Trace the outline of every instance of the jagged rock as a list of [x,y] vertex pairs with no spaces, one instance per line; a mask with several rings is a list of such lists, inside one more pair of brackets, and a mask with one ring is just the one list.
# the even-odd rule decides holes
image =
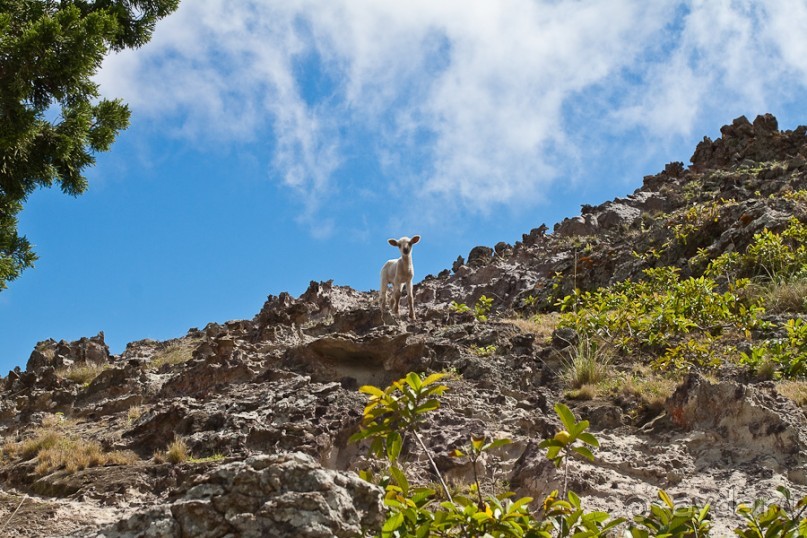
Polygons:
[[494,252],[495,250],[496,255],[500,256],[504,255],[512,250],[512,246],[507,243],[502,241],[497,243],[494,247]]
[[524,245],[531,246],[545,239],[548,228],[544,223],[540,227],[532,229],[529,234],[522,234],[522,241]]
[[804,458],[801,454],[807,441],[807,432],[803,415],[793,402],[777,394],[773,385],[748,385],[727,381],[712,384],[697,373],[691,373],[666,403],[667,412],[675,425],[686,430],[700,430],[716,437],[714,441],[723,444],[739,458],[746,460],[761,458],[771,459],[778,463],[780,472],[798,467],[804,463]]
[[252,456],[245,461],[225,464],[191,481],[181,489],[169,506],[161,506],[138,513],[102,531],[99,536],[114,538],[149,536],[160,537],[210,537],[239,536],[245,538],[282,537],[352,537],[362,535],[366,528],[379,528],[385,517],[382,502],[383,490],[361,479],[357,475],[324,469],[309,456],[299,453]]
[[468,256],[468,265],[475,266],[480,266],[485,265],[491,261],[493,256],[493,249],[486,246],[475,246],[470,252]]
[[[483,248],[413,287],[418,320],[381,317],[377,292],[361,292],[328,282],[312,282],[301,296],[270,296],[254,319],[212,323],[166,343],[146,340],[130,344],[120,357],[110,357],[101,341],[39,343],[26,371],[15,370],[0,385],[0,433],[9,449],[0,463],[0,484],[29,494],[40,492],[27,519],[5,517],[19,506],[0,495],[0,518],[10,536],[103,536],[278,535],[338,535],[363,517],[337,514],[319,487],[319,476],[355,478],[355,471],[376,466],[367,456],[369,442],[347,442],[357,430],[367,398],[356,390],[365,383],[383,387],[409,372],[444,372],[447,389],[440,408],[426,416],[419,430],[441,471],[465,488],[473,473],[466,461],[449,456],[450,450],[467,448],[470,434],[512,439],[514,443],[485,454],[482,488],[491,492],[499,480],[536,500],[565,484],[538,444],[561,428],[552,406],[564,398],[580,418],[588,419],[601,444],[594,463],[575,458],[569,466],[568,487],[581,495],[585,507],[631,517],[663,488],[676,498],[714,501],[715,535],[729,535],[737,516],[723,495],[734,487],[743,502],[768,496],[779,484],[788,486],[796,499],[807,492],[805,411],[776,395],[771,384],[747,385],[734,364],[715,371],[715,384],[692,376],[665,405],[642,385],[640,365],[653,359],[653,349],[638,357],[615,356],[613,366],[626,386],[603,398],[585,402],[566,400],[564,374],[578,349],[579,335],[571,328],[551,330],[552,317],[533,314],[557,310],[557,300],[576,289],[585,291],[641,276],[646,268],[675,265],[683,276],[700,276],[707,260],[726,252],[743,252],[761,229],[781,231],[793,215],[807,223],[807,208],[799,191],[807,190],[807,126],[780,132],[773,117],[761,116],[751,122],[742,117],[721,130],[721,138],[700,144],[690,167],[671,162],[629,196],[597,205],[584,204],[581,216],[561,222],[549,236],[545,225],[535,228],[512,247],[503,242]],[[60,470],[42,477],[36,474],[37,458],[13,457],[14,447],[49,428],[74,438],[97,441],[104,451],[130,449],[142,459],[131,466],[92,467],[73,474]],[[407,435],[400,457],[412,484],[423,485],[437,481],[419,446]],[[292,468],[311,466],[312,489],[268,490],[269,476],[284,476]],[[87,383],[67,379],[63,367],[83,360],[112,366]],[[492,317],[487,323],[476,320],[472,310],[460,315],[449,307],[453,300],[472,307],[483,294],[494,299]],[[154,455],[176,439],[184,442],[193,458],[181,464],[158,463]],[[752,339],[785,337],[783,329],[753,331]],[[277,457],[277,472],[244,461]],[[379,533],[379,521],[371,516],[363,533]],[[769,316],[765,319],[778,327],[786,318]],[[348,515],[365,510],[354,502]],[[65,495],[59,502],[47,502],[50,495]],[[289,451],[313,457],[284,456]]]
[[83,338],[73,342],[61,341],[57,343],[52,339],[40,342],[36,346],[29,359],[25,371],[32,372],[37,371],[47,367],[60,368],[76,364],[107,364],[110,360],[109,349],[104,340],[104,333],[100,332],[95,337]]
[[579,216],[565,219],[559,224],[555,225],[554,233],[559,236],[586,236],[596,234],[599,228],[599,224],[595,215],[590,214],[583,216]]
[[597,221],[600,227],[606,229],[612,229],[630,226],[640,218],[641,214],[641,210],[622,203],[607,203],[602,212],[597,215]]

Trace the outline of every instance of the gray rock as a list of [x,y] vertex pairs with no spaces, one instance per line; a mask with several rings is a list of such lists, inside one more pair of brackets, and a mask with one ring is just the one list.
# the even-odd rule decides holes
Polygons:
[[102,531],[99,536],[120,538],[145,536],[164,537],[192,536],[197,537],[211,537],[237,536],[245,538],[277,537],[306,537],[315,538],[360,536],[367,528],[379,528],[384,521],[383,490],[361,479],[357,475],[324,469],[310,456],[300,453],[253,456],[243,461],[223,465],[190,481],[169,506],[150,509],[134,515]]

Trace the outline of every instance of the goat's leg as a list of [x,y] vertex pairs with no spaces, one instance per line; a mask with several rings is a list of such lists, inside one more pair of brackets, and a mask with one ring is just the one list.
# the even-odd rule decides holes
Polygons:
[[401,291],[402,285],[400,284],[394,284],[393,286],[392,311],[396,317],[399,313],[399,307],[401,295]]
[[414,308],[414,296],[412,286],[412,282],[410,279],[407,284],[407,292],[409,308],[409,316],[412,321],[416,319]]
[[386,280],[382,276],[380,289],[379,292],[379,300],[381,312],[383,317],[386,306],[387,299],[386,295],[387,291],[387,284]]

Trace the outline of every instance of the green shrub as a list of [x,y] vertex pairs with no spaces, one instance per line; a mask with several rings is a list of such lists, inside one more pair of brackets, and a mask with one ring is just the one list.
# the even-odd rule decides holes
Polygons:
[[[715,281],[706,277],[679,279],[679,269],[670,266],[644,270],[645,279],[638,281],[626,281],[590,293],[577,290],[557,303],[562,312],[558,327],[571,327],[582,337],[605,339],[624,353],[644,350],[668,352],[667,358],[658,365],[674,365],[685,349],[675,349],[674,341],[692,333],[706,336],[719,333],[726,327],[731,327],[750,336],[750,330],[764,325],[759,316],[765,311],[761,307],[740,297],[738,290],[748,281],[738,281],[726,292],[719,292]],[[712,360],[700,359],[694,362],[709,363]],[[694,342],[683,346],[694,346]]]

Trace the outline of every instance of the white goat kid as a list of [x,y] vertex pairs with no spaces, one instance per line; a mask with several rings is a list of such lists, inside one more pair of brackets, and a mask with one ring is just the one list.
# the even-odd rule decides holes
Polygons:
[[380,303],[383,316],[386,305],[387,285],[392,284],[392,296],[391,307],[393,314],[397,315],[399,311],[399,304],[403,286],[406,285],[409,307],[409,318],[415,320],[414,301],[412,285],[414,271],[411,253],[413,245],[419,242],[420,236],[416,235],[411,238],[405,236],[398,239],[388,239],[390,245],[398,247],[401,254],[400,258],[387,261],[381,271]]

